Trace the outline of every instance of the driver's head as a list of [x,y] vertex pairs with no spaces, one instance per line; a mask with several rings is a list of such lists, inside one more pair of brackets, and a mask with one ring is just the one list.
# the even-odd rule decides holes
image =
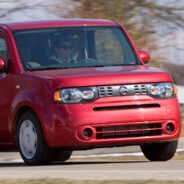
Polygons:
[[64,62],[67,62],[69,59],[71,54],[71,50],[72,48],[71,44],[69,40],[64,40],[64,39],[62,40],[58,40],[60,41],[56,42],[54,50],[55,50],[56,56],[58,59]]

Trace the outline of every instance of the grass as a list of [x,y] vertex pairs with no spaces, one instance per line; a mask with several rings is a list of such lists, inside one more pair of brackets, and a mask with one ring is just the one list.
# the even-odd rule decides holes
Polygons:
[[180,109],[182,120],[183,122],[184,120],[184,106],[181,106]]
[[181,135],[181,137],[184,137],[184,126],[182,126]]
[[38,180],[0,180],[0,183],[3,184],[36,184],[183,184],[183,181],[171,181],[153,180],[149,180],[145,181],[139,180],[140,181],[135,180],[127,181],[80,181],[72,180],[54,179],[42,179]]
[[[181,118],[182,122],[184,122],[184,106],[182,106],[181,108],[180,106]],[[184,126],[182,126],[181,137],[184,137]]]

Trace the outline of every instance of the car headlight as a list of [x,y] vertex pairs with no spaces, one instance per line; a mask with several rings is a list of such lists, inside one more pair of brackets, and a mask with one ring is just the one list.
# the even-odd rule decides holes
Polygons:
[[56,101],[58,103],[72,104],[79,103],[88,103],[94,101],[97,97],[97,89],[94,87],[81,87],[77,88],[71,88],[59,89],[54,92],[54,101]]
[[169,98],[174,97],[177,93],[177,92],[176,88],[174,84],[170,82],[165,82],[167,83],[157,83],[148,85],[148,94],[154,97],[159,98]]

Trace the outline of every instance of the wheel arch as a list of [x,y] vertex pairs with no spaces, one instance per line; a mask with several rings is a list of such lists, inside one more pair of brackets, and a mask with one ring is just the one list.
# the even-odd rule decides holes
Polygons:
[[53,146],[53,139],[55,139],[55,133],[54,135],[55,125],[53,111],[51,111],[52,107],[52,102],[53,101],[49,102],[46,100],[47,98],[38,94],[33,91],[28,91],[24,90],[17,94],[14,98],[11,105],[8,125],[9,127],[9,131],[12,136],[13,141],[12,139],[13,144],[16,144],[16,137],[17,123],[19,122],[21,115],[27,111],[29,111],[34,112],[34,113],[37,117],[40,123],[45,141],[48,146],[51,147]]
[[25,106],[21,108],[17,111],[15,122],[16,120],[15,126],[17,145],[22,158],[28,165],[36,165],[49,164],[54,156],[54,151],[47,146],[41,125],[40,121],[37,115],[30,107],[26,106],[25,108]]
[[32,106],[27,105],[23,105],[19,107],[15,113],[13,120],[13,126],[12,126],[14,133],[14,138],[16,143],[17,139],[16,141],[16,135],[18,124],[19,121],[22,115],[26,112],[30,111],[34,113],[37,117],[39,121],[41,127],[45,142],[46,142],[46,144],[48,143],[47,136],[45,134],[44,128],[42,124],[42,121],[39,115],[34,108],[30,107]]
[[35,92],[33,91],[29,91],[25,90],[20,92],[14,97],[14,98],[11,105],[9,120],[8,125],[9,123],[9,130],[11,135],[14,135],[12,136],[13,140],[13,143],[16,144],[16,136],[17,126],[20,119],[21,115],[28,111],[30,111],[34,113],[37,117],[40,123],[45,141],[48,146],[49,144],[49,140],[48,136],[49,136],[47,132],[48,128],[47,129],[49,122],[51,125],[52,121],[47,121],[47,117],[44,116],[47,114],[49,114],[49,107],[47,106],[45,101],[43,97]]
[[14,122],[14,130],[15,134],[16,134],[18,123],[21,117],[25,112],[30,111],[32,111],[38,118],[38,116],[34,110],[32,110],[34,109],[27,105],[23,105],[25,106],[21,106],[17,111],[15,115]]

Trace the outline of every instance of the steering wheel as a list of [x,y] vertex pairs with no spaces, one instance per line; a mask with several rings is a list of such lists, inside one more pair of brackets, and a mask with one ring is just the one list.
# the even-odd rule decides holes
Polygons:
[[67,62],[68,64],[72,63],[76,63],[75,64],[79,62],[73,57],[74,58],[69,59]]
[[82,60],[81,63],[96,62],[98,62],[96,59],[92,58],[86,58]]

